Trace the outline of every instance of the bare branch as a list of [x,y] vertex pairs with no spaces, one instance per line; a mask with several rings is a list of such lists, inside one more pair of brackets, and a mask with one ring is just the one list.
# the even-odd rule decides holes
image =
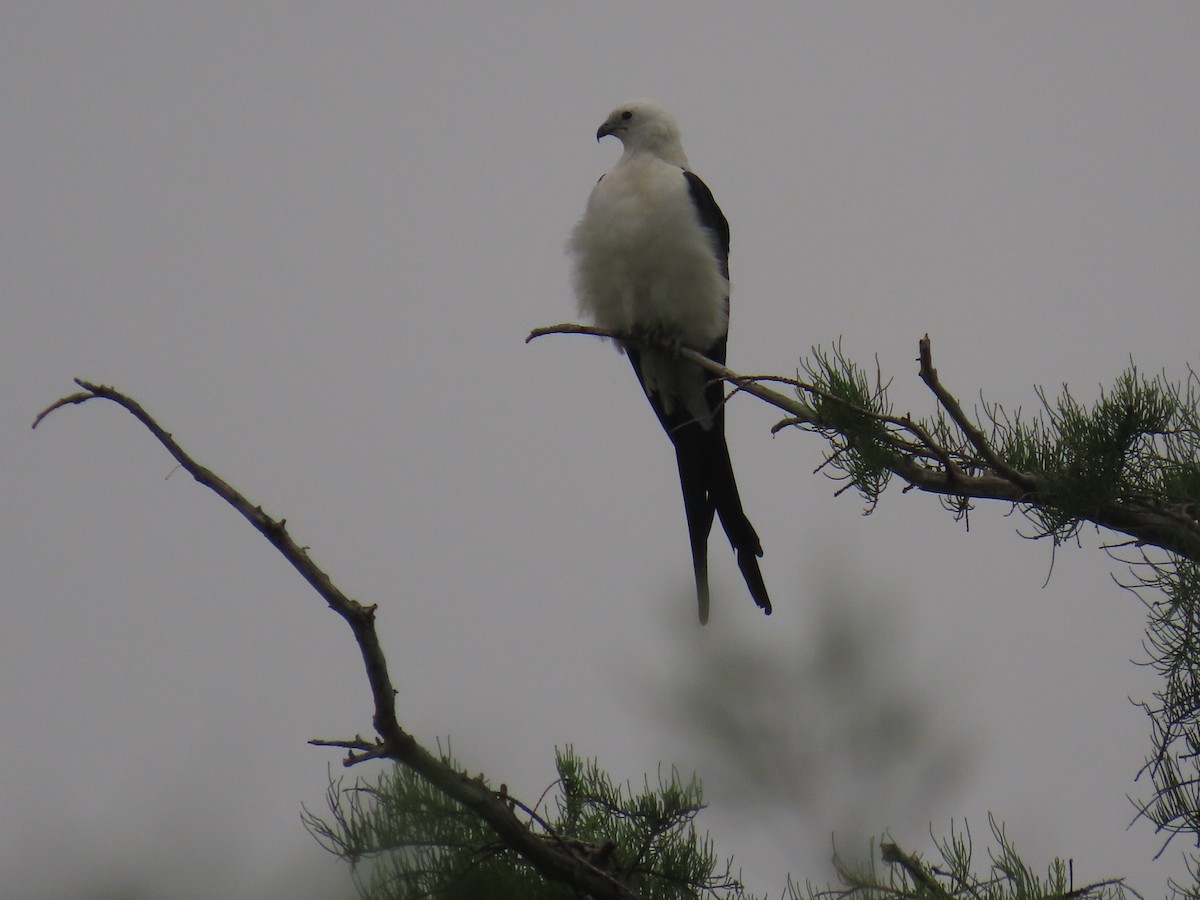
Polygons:
[[42,420],[52,412],[63,406],[82,403],[96,396],[90,392],[79,392],[59,399],[46,408],[39,412],[32,423],[31,428],[36,429]]
[[358,736],[352,741],[313,741],[317,746],[337,746],[351,751],[343,763],[350,766],[367,758],[388,758],[405,765],[488,824],[504,845],[523,857],[544,877],[571,885],[587,895],[604,900],[636,900],[639,896],[586,858],[566,847],[558,846],[533,833],[514,813],[510,798],[489,789],[483,780],[455,771],[425,749],[398,724],[395,707],[395,693],[375,628],[376,605],[365,606],[346,596],[287,533],[285,520],[271,518],[220,477],[194,460],[135,400],[111,387],[76,379],[83,392],[64,397],[49,406],[35,419],[35,426],[57,408],[100,398],[117,403],[137,418],[193,478],[225,500],[273,544],[352,630],[364,661],[375,704],[373,724],[381,739],[373,743]]
[[942,900],[954,900],[953,895],[942,886],[933,875],[920,861],[918,857],[906,853],[894,842],[883,842],[880,847],[882,860],[886,863],[900,866],[918,889],[917,893],[923,894]]
[[[742,391],[753,395],[805,422],[814,421],[815,412],[811,407],[790,396],[766,388],[753,377],[741,375],[688,347],[668,347],[681,357],[695,363],[708,372],[732,384]],[[624,343],[633,343],[645,346],[666,346],[652,343],[644,338],[626,336],[599,328],[571,323],[562,324],[535,329],[525,338],[527,343],[538,337],[553,334],[580,334],[608,338]],[[773,377],[760,379],[790,381]]]
[[941,385],[936,368],[932,364],[930,335],[925,334],[919,342],[919,375],[967,438],[980,454],[989,467],[1007,480],[1029,491],[1036,491],[1037,485],[1033,478],[1010,467],[995,451],[985,437],[968,418],[955,398]]

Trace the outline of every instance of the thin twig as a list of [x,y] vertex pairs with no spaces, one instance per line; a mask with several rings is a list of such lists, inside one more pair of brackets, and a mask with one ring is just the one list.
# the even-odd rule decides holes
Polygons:
[[931,341],[927,333],[919,342],[919,376],[935,395],[942,406],[992,470],[1028,492],[1036,491],[1037,483],[1033,478],[1013,468],[999,456],[986,438],[965,414],[957,400],[941,385],[936,368],[932,366]]

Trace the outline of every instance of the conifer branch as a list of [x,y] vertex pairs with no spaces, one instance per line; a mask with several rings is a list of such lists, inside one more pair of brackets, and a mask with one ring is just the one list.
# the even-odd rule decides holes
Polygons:
[[[835,442],[835,451],[827,461],[839,462],[862,455],[869,470],[872,466],[899,477],[918,490],[961,500],[954,507],[964,510],[966,500],[983,499],[1014,503],[1026,510],[1060,510],[1066,496],[1059,473],[1036,474],[1012,464],[969,419],[951,393],[942,384],[932,362],[931,343],[927,334],[919,343],[920,376],[965,439],[965,445],[953,441],[943,426],[934,430],[908,416],[898,417],[879,407],[877,395],[832,390],[824,384],[767,376],[745,376],[687,347],[674,348],[681,358],[690,360],[717,377],[789,414],[780,427],[794,426],[816,431]],[[1073,534],[1084,521],[1127,535],[1140,544],[1155,546],[1200,563],[1200,522],[1195,501],[1174,507],[1152,495],[1099,497],[1082,508],[1051,516],[1052,521],[1067,520],[1044,533],[1057,539]],[[534,329],[525,341],[551,334],[582,334],[614,339],[620,343],[649,344],[644,337],[623,335],[595,327],[568,323]],[[841,388],[856,372],[839,354],[832,361],[818,355],[818,368],[835,379]],[[848,475],[874,504],[881,486],[857,482],[866,473],[861,465]],[[813,399],[811,404],[771,389],[765,384],[782,381],[791,384],[799,394]],[[1014,437],[1027,437],[1016,429]]]

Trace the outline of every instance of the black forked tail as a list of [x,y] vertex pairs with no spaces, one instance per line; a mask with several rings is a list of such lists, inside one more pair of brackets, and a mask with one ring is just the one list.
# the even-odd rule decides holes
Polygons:
[[[694,417],[683,401],[676,402],[669,413],[658,395],[647,390],[647,397],[675,447],[690,540],[700,623],[706,623],[709,617],[710,599],[707,570],[707,550],[714,517],[718,516],[736,554],[739,566],[753,600],[768,615],[773,611],[758,563],[763,551],[758,535],[743,511],[734,476],[724,432],[724,390],[720,381],[710,381],[703,388],[705,405],[712,411],[708,429]],[[643,388],[642,351],[627,345],[626,351]],[[710,350],[710,357],[724,360],[724,340]]]
[[670,433],[675,446],[692,552],[700,622],[707,622],[709,615],[709,592],[707,576],[707,545],[715,514],[720,518],[722,526],[737,556],[738,564],[751,596],[768,616],[773,610],[758,562],[762,552],[760,540],[742,508],[723,431],[723,422],[719,420],[707,432],[697,423],[690,423]]

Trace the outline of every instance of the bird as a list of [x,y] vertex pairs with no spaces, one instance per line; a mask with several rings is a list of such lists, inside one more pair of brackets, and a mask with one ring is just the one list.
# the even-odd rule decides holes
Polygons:
[[709,620],[708,543],[715,517],[719,517],[753,601],[769,616],[773,608],[758,564],[763,552],[758,534],[743,511],[725,436],[724,385],[677,352],[686,346],[724,365],[728,338],[730,226],[706,184],[691,170],[675,118],[651,99],[635,99],[617,106],[598,129],[595,138],[616,137],[624,147],[618,162],[593,186],[584,214],[571,233],[566,248],[573,261],[573,284],[580,310],[600,328],[638,340],[620,342],[661,425],[674,445],[689,537],[700,623]]

